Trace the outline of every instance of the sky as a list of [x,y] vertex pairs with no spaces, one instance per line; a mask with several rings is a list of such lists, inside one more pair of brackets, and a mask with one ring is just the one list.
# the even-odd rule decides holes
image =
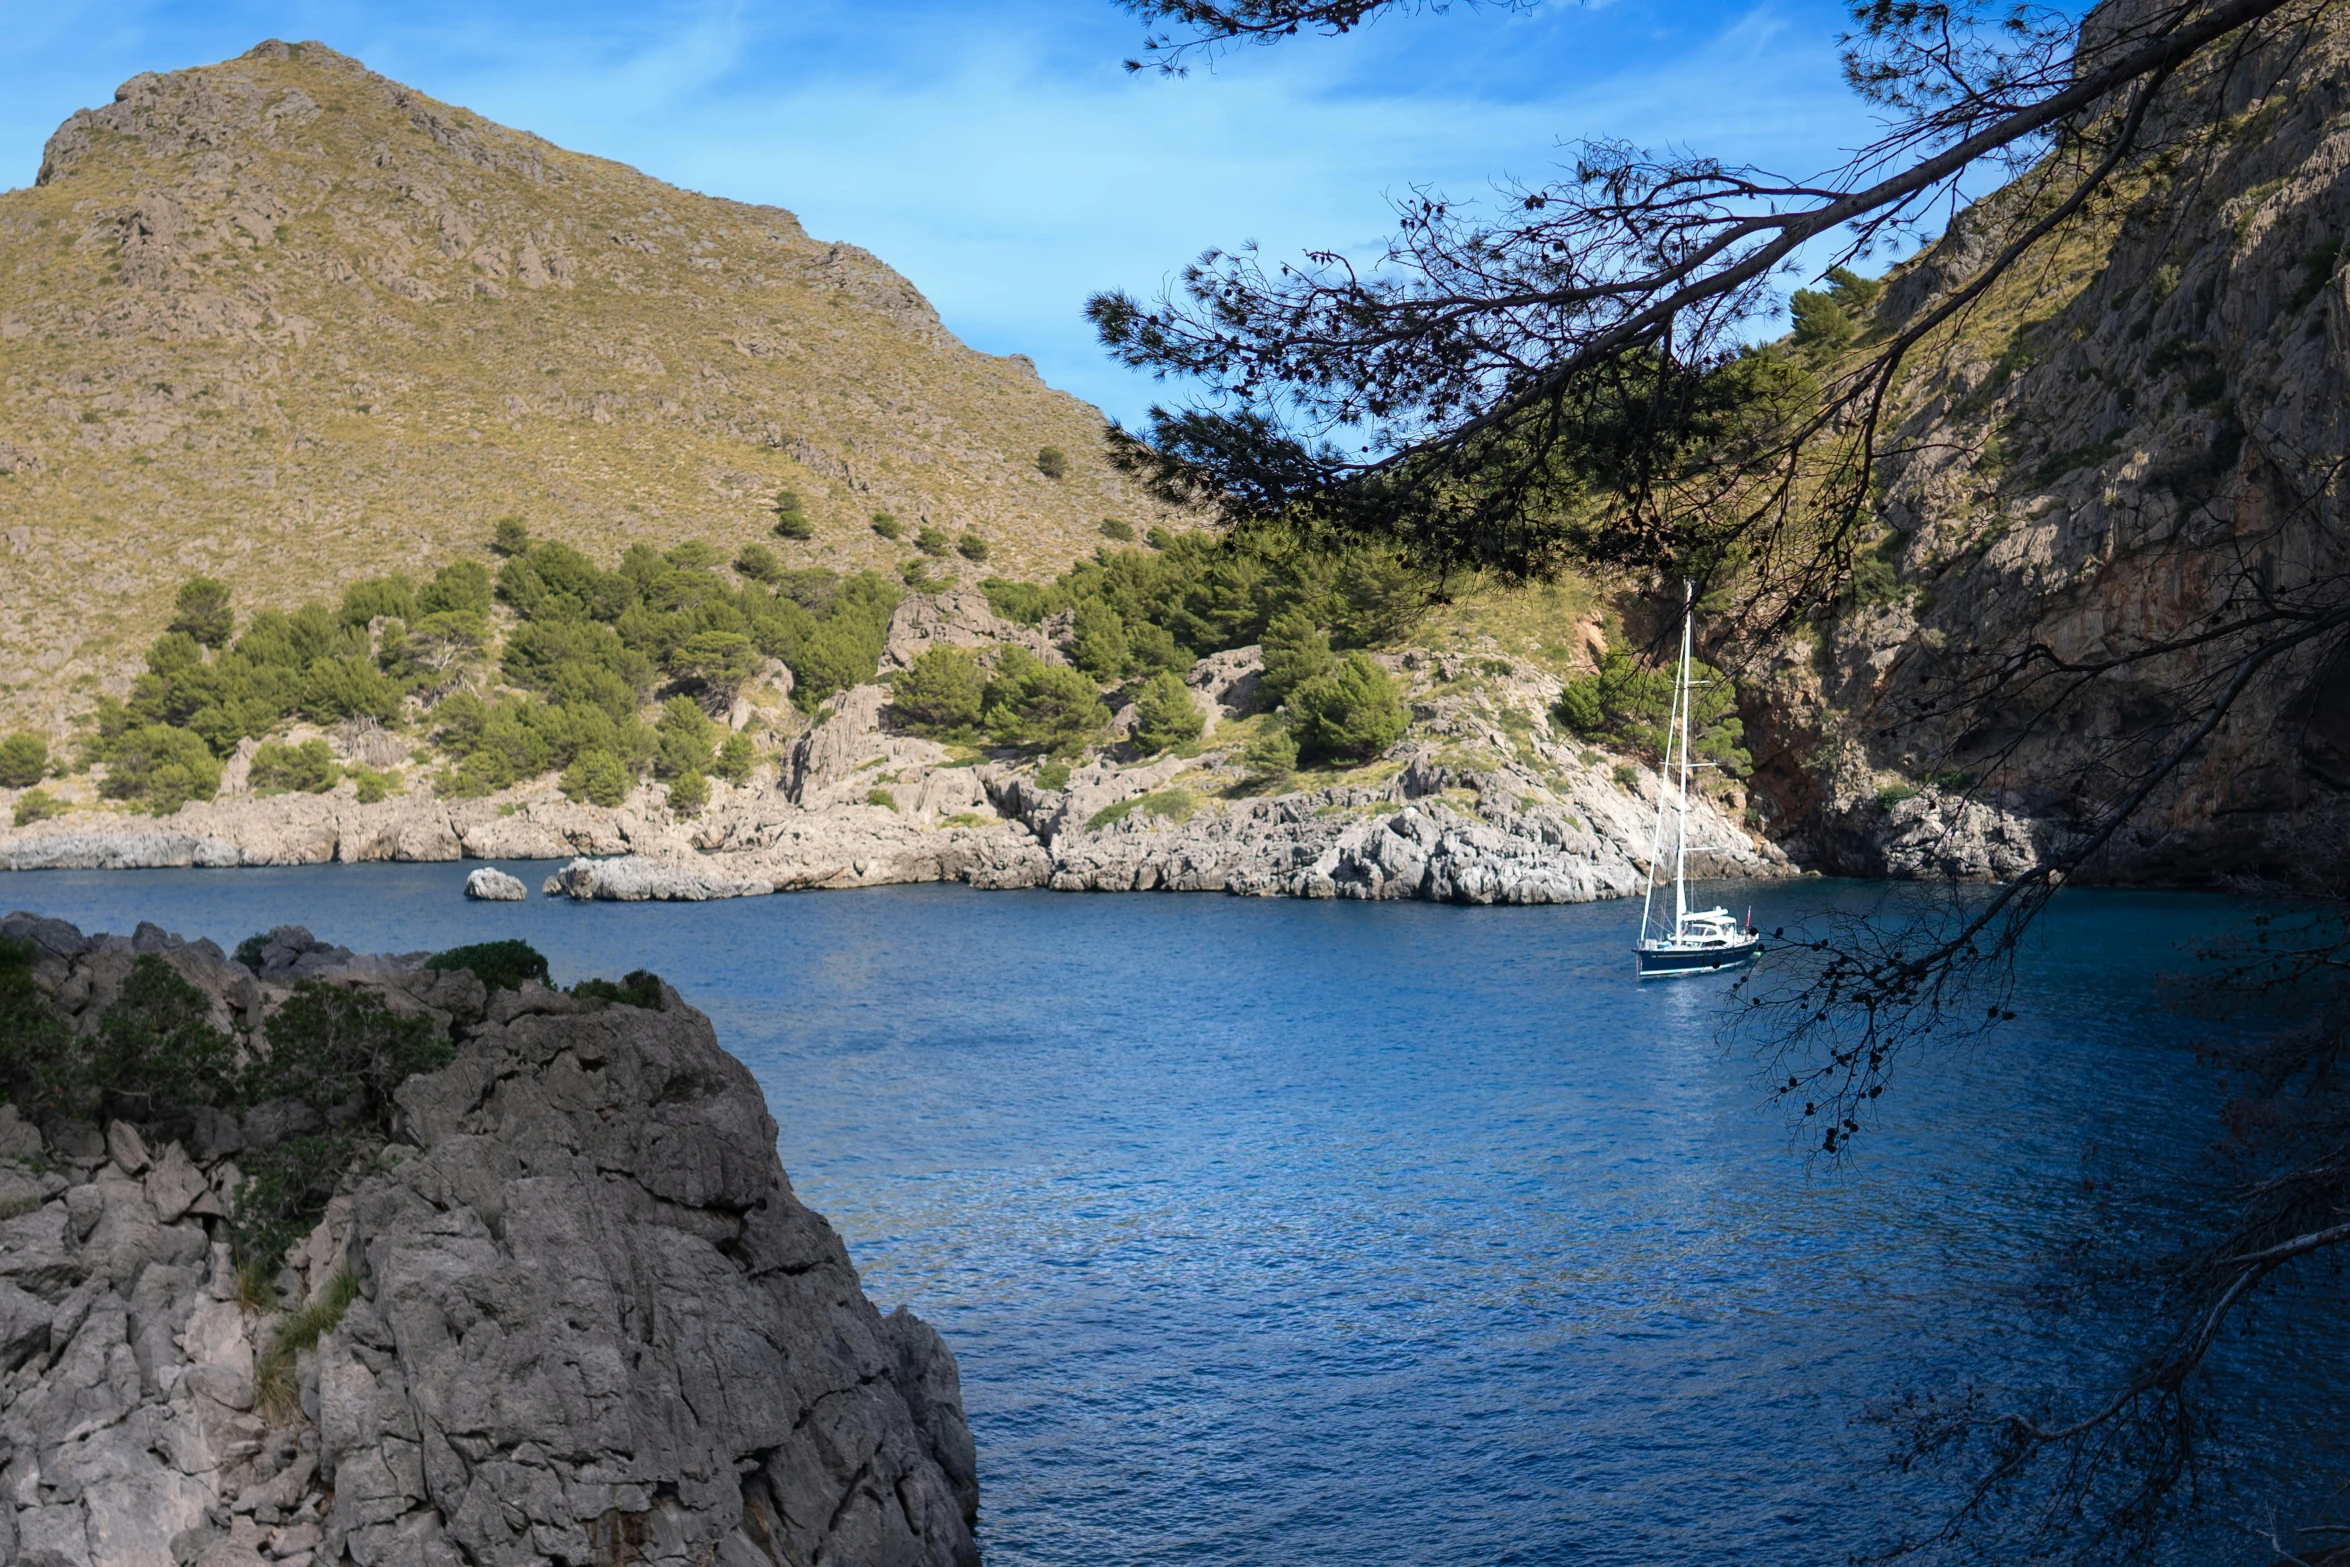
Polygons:
[[1803,176],[1832,167],[1870,134],[1867,113],[1840,82],[1835,41],[1846,8],[1832,0],[1546,0],[1528,15],[1455,5],[1447,14],[1385,19],[1356,35],[1235,51],[1179,80],[1123,71],[1142,28],[1109,0],[769,0],[573,0],[562,7],[497,0],[14,0],[0,72],[0,189],[31,183],[47,136],[74,108],[104,103],[129,75],[223,60],[266,38],[317,39],[435,97],[702,192],[793,209],[813,236],[864,245],[912,279],[962,339],[990,353],[1028,353],[1047,380],[1132,423],[1166,390],[1106,359],[1081,314],[1087,296],[1108,286],[1150,295],[1203,248],[1255,241],[1276,257],[1313,247],[1371,254],[1394,225],[1390,203],[1421,187],[1486,199],[1502,179],[1542,180],[1573,141],[1598,136],[1693,150]]

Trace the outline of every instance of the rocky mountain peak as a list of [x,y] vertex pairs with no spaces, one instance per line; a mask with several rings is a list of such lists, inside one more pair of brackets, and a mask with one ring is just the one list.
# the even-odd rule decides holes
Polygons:
[[[220,576],[247,610],[333,597],[350,577],[478,554],[503,515],[608,559],[630,543],[768,543],[794,565],[895,568],[905,550],[867,527],[876,512],[987,539],[990,571],[1045,575],[1093,547],[1103,516],[1174,522],[1101,457],[1099,412],[1040,383],[1027,360],[979,354],[957,341],[911,282],[858,246],[812,239],[788,210],[700,196],[435,100],[321,44],[271,41],[222,64],[131,78],[106,106],[78,111],[49,139],[36,185],[0,196],[0,527],[0,721],[63,725],[94,688],[121,688],[186,575]],[[781,492],[796,495],[816,537],[780,543],[769,535]],[[1038,469],[1044,447],[1068,454],[1060,477]]]

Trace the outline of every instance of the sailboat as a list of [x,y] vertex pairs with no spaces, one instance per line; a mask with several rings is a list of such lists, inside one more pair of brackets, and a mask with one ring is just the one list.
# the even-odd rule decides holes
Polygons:
[[[1660,779],[1657,822],[1649,862],[1641,935],[1635,952],[1640,980],[1714,972],[1744,965],[1759,951],[1760,935],[1752,928],[1751,911],[1743,928],[1726,907],[1694,912],[1688,908],[1686,882],[1690,778],[1697,764],[1692,757],[1692,729],[1694,584],[1686,581],[1682,646]],[[1667,809],[1674,820],[1672,921],[1661,934],[1651,934],[1656,920],[1658,867],[1664,855]],[[1678,768],[1677,797],[1670,785]]]

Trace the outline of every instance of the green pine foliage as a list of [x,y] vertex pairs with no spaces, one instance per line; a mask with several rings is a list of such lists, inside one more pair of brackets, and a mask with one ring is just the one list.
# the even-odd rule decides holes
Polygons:
[[1284,709],[1301,758],[1310,761],[1367,761],[1383,753],[1401,737],[1410,718],[1394,680],[1365,654],[1355,651],[1328,670],[1302,683],[1292,692]]
[[1102,681],[1114,680],[1122,676],[1128,665],[1130,650],[1123,617],[1103,598],[1087,597],[1076,604],[1071,641],[1071,656],[1078,668]]
[[1204,718],[1182,677],[1164,670],[1144,681],[1135,698],[1136,714],[1132,738],[1137,748],[1146,754],[1156,754],[1199,739],[1204,729]]
[[711,770],[712,776],[738,786],[748,780],[757,762],[755,749],[748,735],[739,732],[728,735],[717,751]]
[[16,732],[0,740],[0,787],[16,789],[29,788],[40,783],[48,772],[49,752],[46,737],[28,732]]
[[911,732],[940,739],[965,738],[975,732],[981,720],[988,680],[977,655],[967,648],[936,647],[922,654],[897,678],[892,691],[892,706],[898,722]]
[[714,764],[717,727],[692,699],[681,696],[670,698],[663,706],[657,730],[659,739],[654,764],[655,775],[665,780],[678,780],[688,774],[706,775]]
[[1020,647],[1005,648],[993,679],[987,685],[983,705],[983,723],[989,735],[1001,744],[1051,752],[1074,752],[1088,742],[1109,720],[1110,712],[1101,702],[1098,686],[1080,671],[1064,666],[1046,665]]
[[632,773],[615,754],[606,749],[588,749],[576,755],[562,773],[560,788],[570,800],[606,807],[616,807],[625,802],[633,782]]
[[15,801],[12,814],[13,825],[20,828],[61,815],[65,812],[64,802],[41,788],[24,791]]
[[1336,662],[1328,635],[1303,607],[1292,607],[1271,618],[1262,638],[1263,668],[1260,678],[1261,699],[1275,707],[1281,706],[1300,685],[1327,672]]
[[204,647],[217,649],[226,645],[235,627],[228,587],[216,580],[199,576],[184,582],[176,594],[174,616],[167,626],[167,633],[185,634]]
[[926,556],[943,559],[953,548],[953,538],[943,529],[926,523],[918,531],[914,541],[916,549]]
[[955,543],[956,552],[965,558],[976,563],[987,561],[993,551],[983,536],[974,531],[966,530]]
[[707,806],[710,796],[710,785],[703,771],[689,769],[676,777],[668,791],[667,802],[671,811],[682,816],[696,816]]
[[[1596,671],[1566,684],[1552,712],[1563,727],[1584,738],[1609,742],[1660,760],[1665,751],[1673,704],[1674,676],[1669,670],[1646,669],[1628,654],[1619,650],[1604,654]],[[1690,724],[1692,747],[1698,758],[1713,763],[1734,778],[1751,772],[1751,756],[1742,745],[1743,733],[1734,686],[1718,669],[1692,662],[1693,691]]]
[[256,748],[250,764],[249,784],[257,793],[270,794],[290,792],[326,793],[334,788],[343,775],[325,739],[314,738],[293,746],[268,741]]
[[525,979],[547,983],[550,971],[546,958],[530,945],[516,938],[451,948],[429,958],[424,967],[433,971],[471,970],[489,990],[518,989]]

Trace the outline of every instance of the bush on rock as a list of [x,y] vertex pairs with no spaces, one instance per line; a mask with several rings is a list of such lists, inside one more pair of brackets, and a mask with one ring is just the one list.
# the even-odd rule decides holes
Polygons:
[[1134,744],[1146,754],[1155,754],[1198,739],[1204,730],[1204,719],[1186,682],[1172,672],[1160,672],[1144,682],[1135,699]]
[[1392,678],[1365,654],[1356,652],[1330,670],[1298,686],[1285,707],[1300,755],[1308,761],[1331,759],[1363,762],[1379,755],[1402,736],[1410,717]]

